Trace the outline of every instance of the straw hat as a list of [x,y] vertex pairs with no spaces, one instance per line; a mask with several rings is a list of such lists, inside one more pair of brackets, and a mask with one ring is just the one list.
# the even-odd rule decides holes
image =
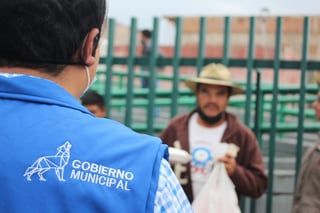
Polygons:
[[230,87],[232,88],[231,93],[231,95],[235,95],[243,93],[243,88],[240,87],[235,84],[231,81],[231,76],[230,71],[224,66],[225,65],[212,63],[207,65],[201,70],[199,77],[192,78],[185,81],[185,84],[194,92],[196,92],[196,86],[198,83],[214,85],[218,85]]

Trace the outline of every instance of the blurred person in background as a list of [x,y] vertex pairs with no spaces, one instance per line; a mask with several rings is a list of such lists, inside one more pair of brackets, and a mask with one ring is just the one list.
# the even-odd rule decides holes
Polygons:
[[[141,55],[142,57],[146,57],[148,59],[147,61],[147,65],[145,65],[141,66],[142,71],[148,73],[148,75],[150,75],[151,69],[149,66],[152,48],[152,31],[147,29],[145,29],[140,32],[140,38],[142,46],[142,50]],[[141,78],[141,88],[149,88],[150,86],[150,76],[146,76]],[[160,108],[159,107],[155,107],[153,113],[153,114],[155,118],[159,116],[160,110]],[[157,57],[163,57],[164,55],[160,49],[157,49]],[[156,72],[161,71],[165,68],[162,66],[156,66]],[[158,81],[156,78],[155,85],[156,89],[158,86]]]
[[97,117],[102,118],[106,118],[106,110],[105,101],[104,97],[97,92],[93,90],[89,90],[79,99],[81,100],[81,104],[84,106],[92,113]]
[[[147,57],[145,58],[150,59],[152,48],[152,31],[147,29],[145,29],[141,31],[140,36],[142,46],[142,50],[141,55],[143,57]],[[149,77],[142,77],[141,80],[141,87],[144,88],[149,88],[149,84],[150,82]],[[141,67],[142,71],[145,71],[150,73],[149,61],[148,59],[147,65],[145,65]],[[157,49],[157,57],[164,57],[164,55],[160,49]],[[160,71],[165,67],[161,66],[157,66],[156,70],[159,71]],[[156,83],[157,85],[157,80]]]
[[[297,183],[293,198],[293,202],[292,213],[315,213],[320,212],[320,199],[319,195],[320,191],[320,142],[318,142],[308,149],[304,156],[297,180]],[[315,117],[320,121],[320,92],[317,93],[317,98],[312,105],[315,112]]]

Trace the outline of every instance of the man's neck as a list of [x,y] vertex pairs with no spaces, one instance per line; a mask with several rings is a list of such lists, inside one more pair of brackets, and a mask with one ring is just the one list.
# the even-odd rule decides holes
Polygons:
[[78,98],[82,95],[82,91],[86,89],[85,88],[87,84],[87,80],[86,73],[83,67],[81,66],[73,66],[69,65],[71,66],[67,66],[57,75],[52,75],[44,71],[36,69],[17,67],[0,67],[0,73],[9,73],[29,75],[34,76],[52,81],[58,84],[65,89],[72,95],[76,98]]

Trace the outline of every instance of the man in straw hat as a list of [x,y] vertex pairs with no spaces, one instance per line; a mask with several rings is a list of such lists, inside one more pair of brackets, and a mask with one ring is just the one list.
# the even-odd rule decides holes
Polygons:
[[174,165],[174,169],[191,203],[198,194],[205,183],[212,169],[214,158],[211,151],[216,149],[218,144],[222,142],[233,144],[240,148],[236,157],[232,157],[229,153],[217,160],[224,163],[228,174],[235,185],[235,189],[238,196],[243,195],[257,198],[263,194],[267,187],[267,179],[261,153],[255,136],[252,131],[238,120],[236,116],[226,111],[228,101],[231,96],[243,93],[243,89],[232,82],[230,72],[224,65],[212,63],[204,67],[201,72],[199,77],[186,80],[186,85],[195,93],[197,101],[197,107],[189,113],[177,117],[173,119],[160,135],[162,141],[172,147],[180,148],[187,151],[192,155],[192,159],[191,163],[183,165],[179,164]]

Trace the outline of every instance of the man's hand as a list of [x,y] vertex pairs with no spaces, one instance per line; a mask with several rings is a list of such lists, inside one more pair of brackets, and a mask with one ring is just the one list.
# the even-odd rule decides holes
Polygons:
[[225,164],[226,170],[229,176],[232,176],[230,175],[234,174],[235,170],[236,170],[237,164],[234,157],[227,153],[225,156],[218,159],[219,162],[223,162]]

